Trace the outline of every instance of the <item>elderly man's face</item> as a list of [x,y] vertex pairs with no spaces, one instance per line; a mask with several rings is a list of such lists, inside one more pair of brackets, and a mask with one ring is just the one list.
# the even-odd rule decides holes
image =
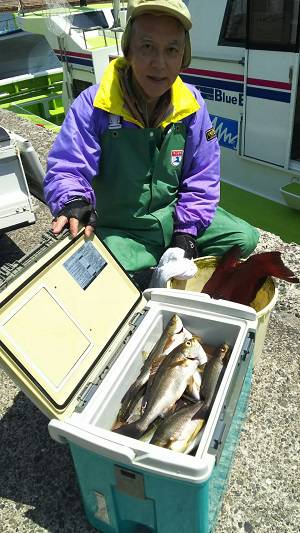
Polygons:
[[134,77],[148,98],[152,100],[158,99],[162,95],[170,88],[180,71],[183,57],[185,42],[185,34],[184,29],[180,23],[174,17],[166,16],[157,16],[150,14],[137,17],[134,21],[129,48],[128,59],[131,65]]

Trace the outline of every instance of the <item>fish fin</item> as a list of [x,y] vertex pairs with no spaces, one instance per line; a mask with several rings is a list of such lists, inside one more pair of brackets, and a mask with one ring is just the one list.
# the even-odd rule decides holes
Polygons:
[[144,431],[140,430],[138,427],[136,422],[134,422],[129,424],[125,424],[117,429],[113,429],[113,432],[126,436],[137,439],[143,435]]
[[284,280],[291,283],[299,283],[299,279],[292,270],[289,269],[284,263],[281,257],[281,252],[277,251],[272,251],[270,252],[265,252],[253,255],[249,257],[245,263],[249,263],[256,266],[259,264],[262,269],[263,269],[265,277],[270,276],[276,277]]
[[221,297],[242,304],[249,305],[255,298],[258,291],[262,286],[268,276],[273,276],[291,283],[298,283],[299,279],[295,275],[289,268],[285,266],[281,258],[281,252],[265,252],[260,254],[256,254],[248,258],[245,262],[241,262],[236,268],[231,277],[227,280],[226,285],[221,288]]

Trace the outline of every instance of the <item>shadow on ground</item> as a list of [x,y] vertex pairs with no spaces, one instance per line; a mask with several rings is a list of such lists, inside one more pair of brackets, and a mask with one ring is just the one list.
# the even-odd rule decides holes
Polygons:
[[0,465],[1,478],[0,487],[0,498],[10,500],[20,505],[27,505],[33,508],[26,511],[25,516],[37,525],[53,533],[80,533],[91,533],[96,531],[86,521],[76,477],[68,447],[52,441],[47,430],[48,420],[20,391],[16,396],[12,406],[0,421],[0,440],[1,444]]
[[0,234],[0,269],[4,264],[11,263],[17,260],[24,256],[24,252],[17,246],[11,238],[4,234]]

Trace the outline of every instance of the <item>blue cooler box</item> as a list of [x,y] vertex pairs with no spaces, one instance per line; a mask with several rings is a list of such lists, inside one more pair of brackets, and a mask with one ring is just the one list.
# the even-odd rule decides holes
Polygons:
[[[246,412],[252,373],[252,357],[257,323],[256,312],[249,307],[211,298],[205,294],[169,289],[146,290],[143,295],[108,250],[96,237],[86,241],[82,233],[72,241],[69,236],[51,241],[31,255],[2,281],[0,271],[0,358],[2,366],[22,389],[50,420],[49,431],[53,439],[70,446],[88,521],[98,530],[107,533],[159,532],[206,533],[213,530],[243,419]],[[144,361],[144,353],[150,351],[175,313],[179,315],[188,331],[203,338],[203,342],[216,347],[225,342],[231,346],[231,354],[199,443],[192,455],[171,451],[140,440],[133,439],[111,431],[125,393],[136,378]]]

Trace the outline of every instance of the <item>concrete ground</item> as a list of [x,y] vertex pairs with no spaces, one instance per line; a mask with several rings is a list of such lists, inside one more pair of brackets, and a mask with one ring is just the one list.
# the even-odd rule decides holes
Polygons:
[[[299,416],[300,290],[299,285],[290,285],[284,282],[278,282],[279,300],[272,314],[260,360],[255,367],[247,417],[241,435],[215,533],[251,532],[262,533],[295,533],[299,531],[300,516],[299,509],[299,433]],[[96,531],[87,523],[83,510],[76,478],[68,448],[50,440],[47,427],[48,421],[14,384],[4,372],[0,369],[0,533],[85,533]],[[51,219],[49,211],[41,202],[34,200],[37,222],[32,226],[8,232],[0,236],[0,266],[14,261],[39,244],[42,234],[48,229]],[[43,164],[54,138],[54,134],[24,121],[8,112],[0,110],[0,124],[28,138],[36,149]],[[283,243],[278,236],[261,231],[261,240],[257,251],[270,250],[280,250],[286,264],[300,276],[300,245]]]

